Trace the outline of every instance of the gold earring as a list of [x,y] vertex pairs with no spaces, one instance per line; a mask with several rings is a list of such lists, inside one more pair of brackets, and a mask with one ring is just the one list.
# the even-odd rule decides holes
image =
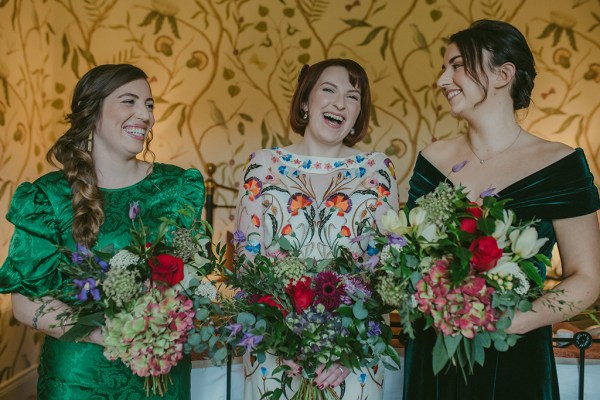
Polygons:
[[88,136],[87,145],[87,151],[90,152],[92,151],[93,143],[93,131],[91,131]]

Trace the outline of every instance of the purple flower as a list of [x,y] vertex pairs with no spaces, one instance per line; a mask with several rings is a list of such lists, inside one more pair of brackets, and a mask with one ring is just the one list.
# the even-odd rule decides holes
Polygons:
[[379,262],[379,256],[377,255],[373,255],[366,261],[361,264],[366,267],[372,272],[373,272],[376,266]]
[[230,333],[229,337],[235,337],[241,331],[243,327],[241,324],[237,323],[233,323],[228,325],[224,328],[230,331]]
[[248,333],[245,333],[242,339],[236,346],[245,347],[246,352],[250,353],[251,352],[255,349],[258,344],[263,340],[263,336],[261,335],[253,335],[252,333],[246,332]]
[[490,184],[489,188],[482,192],[479,196],[482,199],[486,197],[492,196],[496,196],[498,195],[494,193],[496,189],[496,188],[491,187],[491,185]]
[[381,334],[381,328],[379,323],[375,321],[369,321],[368,325],[368,329],[367,334],[368,337],[377,336]]
[[92,254],[89,249],[85,246],[78,243],[77,245],[76,243],[76,251],[72,253],[71,258],[74,263],[79,265],[92,255]]
[[388,242],[390,245],[394,245],[396,244],[401,246],[402,247],[406,245],[407,243],[406,239],[402,236],[391,233],[388,237]]
[[232,295],[233,299],[238,300],[245,298],[247,295],[248,294],[244,291],[242,290],[238,290],[233,296]]
[[84,280],[75,279],[74,282],[77,287],[81,289],[80,293],[76,296],[77,300],[83,302],[88,300],[90,294],[94,300],[99,301],[100,299],[100,291],[96,286],[96,282],[94,278],[88,278]]
[[129,218],[132,220],[136,218],[140,213],[141,209],[138,201],[135,201],[130,204],[129,214]]
[[96,262],[100,267],[103,272],[107,272],[109,268],[109,264],[98,257],[96,256],[94,256],[94,258]]
[[456,164],[452,167],[452,171],[453,173],[457,173],[461,170],[468,164],[468,160],[465,160],[460,163]]
[[243,231],[239,230],[236,230],[233,235],[233,244],[238,245],[246,240],[246,237]]

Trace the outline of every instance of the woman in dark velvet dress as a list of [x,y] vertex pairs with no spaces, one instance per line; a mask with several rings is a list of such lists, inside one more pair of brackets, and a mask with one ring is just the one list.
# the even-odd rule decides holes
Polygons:
[[[448,176],[451,183],[465,185],[472,200],[476,202],[480,193],[492,187],[501,199],[511,199],[508,205],[521,220],[537,219],[539,236],[550,238],[540,251],[550,257],[554,244],[558,243],[565,278],[558,287],[563,293],[548,294],[534,302],[533,312],[517,313],[508,332],[523,335],[516,346],[504,353],[489,349],[486,353],[484,366],[475,368],[474,374],[465,381],[455,368],[434,377],[432,370],[432,350],[436,337],[432,329],[422,331],[407,345],[404,392],[404,400],[452,399],[501,400],[559,399],[558,385],[551,340],[551,325],[574,315],[594,302],[600,293],[600,236],[596,211],[600,206],[597,189],[582,150],[542,139],[525,131],[516,119],[515,111],[528,107],[536,73],[532,54],[522,34],[514,27],[504,22],[483,20],[474,23],[467,29],[452,35],[444,57],[443,72],[438,82],[450,105],[452,114],[468,122],[468,133],[452,139],[434,142],[422,151],[417,160],[410,183],[409,206],[414,206],[416,199],[430,192]],[[548,300],[560,300],[573,306],[558,310],[548,306]],[[469,163],[459,172],[451,175],[452,166],[465,160]]]

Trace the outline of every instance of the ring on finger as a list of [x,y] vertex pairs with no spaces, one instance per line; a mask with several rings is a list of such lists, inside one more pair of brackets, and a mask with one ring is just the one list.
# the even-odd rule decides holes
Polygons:
[[339,367],[339,370],[342,375],[344,373],[344,369],[341,367]]

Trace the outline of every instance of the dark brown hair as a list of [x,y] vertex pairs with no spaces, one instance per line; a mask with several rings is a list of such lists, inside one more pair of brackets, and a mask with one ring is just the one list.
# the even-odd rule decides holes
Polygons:
[[[95,67],[86,73],[76,84],[71,104],[71,113],[66,116],[66,120],[70,123],[70,127],[56,142],[49,150],[46,157],[49,162],[56,166],[62,165],[62,169],[71,187],[73,196],[72,201],[73,213],[72,236],[76,242],[91,248],[96,242],[100,228],[104,220],[103,201],[102,195],[97,185],[98,179],[95,172],[93,156],[88,149],[88,141],[95,131],[97,122],[101,116],[104,99],[118,88],[130,82],[141,79],[147,79],[147,75],[140,68],[127,64],[107,64]],[[148,152],[153,155],[148,146],[153,137],[149,131],[144,152],[144,157]]]
[[298,85],[293,96],[290,109],[290,123],[293,131],[303,136],[309,120],[303,119],[303,107],[308,103],[308,99],[311,91],[314,87],[324,70],[332,66],[340,66],[346,69],[348,72],[350,84],[359,89],[360,93],[360,112],[354,126],[355,133],[344,138],[343,143],[348,146],[352,146],[362,140],[367,133],[370,120],[371,104],[371,97],[370,88],[367,75],[365,71],[357,62],[347,59],[327,59],[314,64],[310,66],[305,65],[300,74],[298,81]]
[[513,102],[513,109],[517,110],[529,107],[536,74],[534,58],[525,38],[519,30],[510,24],[502,21],[484,19],[473,22],[469,27],[450,36],[449,43],[455,43],[462,55],[465,71],[484,91],[484,101],[487,96],[488,79],[484,72],[484,50],[489,53],[489,68],[493,70],[505,63],[509,62],[515,65],[516,71],[511,87],[511,95]]

